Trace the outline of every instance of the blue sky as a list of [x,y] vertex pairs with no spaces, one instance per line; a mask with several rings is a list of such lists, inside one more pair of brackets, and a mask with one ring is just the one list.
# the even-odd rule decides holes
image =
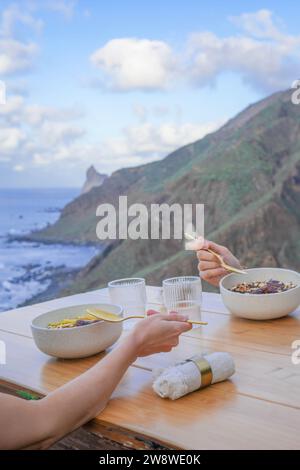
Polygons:
[[300,41],[298,22],[300,9],[296,2],[215,1],[201,2],[196,0],[139,2],[133,0],[104,2],[85,0],[38,0],[0,1],[0,79],[7,85],[6,104],[0,104],[0,187],[31,186],[81,186],[86,168],[93,163],[99,171],[109,173],[120,167],[145,163],[163,157],[175,149],[216,129],[246,106],[279,89],[288,88],[298,76],[300,60]]

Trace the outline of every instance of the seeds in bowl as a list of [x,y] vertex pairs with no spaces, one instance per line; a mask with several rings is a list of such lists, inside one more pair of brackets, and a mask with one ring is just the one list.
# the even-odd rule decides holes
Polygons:
[[283,292],[296,287],[296,285],[292,282],[284,283],[286,282],[271,279],[267,281],[256,281],[247,283],[245,282],[240,283],[230,289],[233,293],[234,292],[245,294],[265,294],[278,293]]

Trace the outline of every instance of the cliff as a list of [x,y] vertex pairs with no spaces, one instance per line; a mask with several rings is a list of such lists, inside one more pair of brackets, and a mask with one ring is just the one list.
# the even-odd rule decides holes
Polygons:
[[96,187],[100,187],[103,183],[107,176],[106,174],[102,174],[98,172],[97,171],[93,165],[92,166],[88,168],[86,175],[86,180],[83,186],[81,191],[81,195],[87,193],[92,189]]
[[[230,247],[246,266],[279,266],[300,269],[300,117],[300,107],[291,103],[289,90],[275,94],[247,108],[217,131],[195,142],[177,150],[162,160],[134,168],[118,170],[97,187],[67,205],[56,224],[33,235],[34,239],[51,241],[96,242],[96,206],[107,201],[117,206],[119,195],[127,195],[129,204],[136,202],[148,204],[155,203],[205,203],[205,226],[206,236]],[[192,253],[184,251],[182,243],[174,240],[167,241],[155,240],[125,240],[118,243],[109,243],[106,253],[93,260],[77,278],[71,291],[81,291],[97,287],[114,278],[130,276],[146,276],[149,283],[159,283],[163,277],[196,272],[196,260]]]

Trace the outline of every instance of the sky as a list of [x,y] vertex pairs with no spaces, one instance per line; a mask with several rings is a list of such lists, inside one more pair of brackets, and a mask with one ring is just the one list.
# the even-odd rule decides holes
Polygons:
[[92,0],[0,0],[0,187],[78,187],[83,183],[86,169],[92,164],[102,173],[110,173],[122,167],[139,165],[162,158],[177,148],[194,141],[215,130],[248,105],[276,91],[289,88],[294,80],[298,79],[300,62],[299,3],[294,1],[227,1],[171,0],[144,2],[133,0],[112,0],[108,2]]

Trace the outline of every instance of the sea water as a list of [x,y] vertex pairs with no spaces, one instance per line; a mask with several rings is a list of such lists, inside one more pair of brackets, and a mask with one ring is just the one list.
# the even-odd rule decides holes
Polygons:
[[46,290],[51,283],[51,277],[56,269],[76,270],[86,265],[89,261],[98,251],[95,247],[87,246],[65,245],[55,244],[51,245],[33,242],[18,241],[14,237],[42,228],[48,224],[56,221],[62,208],[78,195],[79,191],[75,189],[56,189],[0,189],[0,311],[7,310],[18,306]]

